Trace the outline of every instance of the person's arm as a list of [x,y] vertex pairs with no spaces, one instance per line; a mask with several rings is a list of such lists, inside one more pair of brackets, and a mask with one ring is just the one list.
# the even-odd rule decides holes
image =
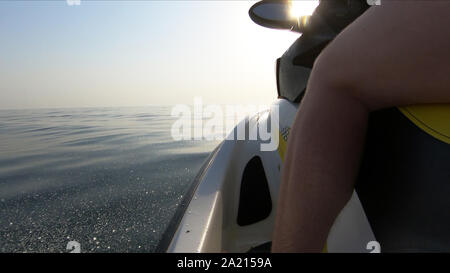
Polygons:
[[272,252],[320,252],[325,244],[329,230],[336,217],[351,196],[358,171],[369,111],[388,107],[424,103],[450,103],[450,40],[447,29],[450,24],[450,1],[391,1],[383,0],[380,6],[373,6],[335,38],[316,60],[311,74],[306,93],[298,112],[289,137],[287,153],[282,171],[280,190],[272,247]]

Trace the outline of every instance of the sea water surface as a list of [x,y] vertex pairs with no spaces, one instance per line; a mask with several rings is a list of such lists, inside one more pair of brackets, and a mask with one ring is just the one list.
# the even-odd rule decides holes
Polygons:
[[176,118],[171,116],[171,107],[154,107],[24,110],[0,110],[0,252],[67,252],[66,247],[69,241],[80,242],[82,252],[153,252],[179,203],[203,162],[220,141],[175,141],[171,136],[171,127]]

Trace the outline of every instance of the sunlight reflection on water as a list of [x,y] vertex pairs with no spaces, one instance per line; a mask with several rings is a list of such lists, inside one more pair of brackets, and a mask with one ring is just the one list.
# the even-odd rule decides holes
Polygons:
[[16,110],[0,111],[0,252],[65,252],[67,243],[74,240],[80,243],[82,252],[149,252],[153,251],[184,193],[203,161],[219,142],[215,141],[173,141],[170,135],[170,129],[175,118],[170,116],[170,107],[145,107],[141,108],[94,108],[54,110]]

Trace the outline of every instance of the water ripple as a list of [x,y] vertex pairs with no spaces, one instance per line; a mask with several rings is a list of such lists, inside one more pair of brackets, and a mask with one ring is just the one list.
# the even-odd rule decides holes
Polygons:
[[74,240],[79,241],[83,252],[152,252],[182,197],[203,161],[218,142],[186,141],[175,141],[169,136],[172,120],[169,107],[146,107],[142,108],[100,108],[0,111],[0,252],[64,252],[68,241]]

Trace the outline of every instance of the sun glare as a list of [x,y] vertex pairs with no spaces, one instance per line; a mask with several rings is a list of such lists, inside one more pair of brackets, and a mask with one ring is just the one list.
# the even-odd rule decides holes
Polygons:
[[307,16],[312,14],[317,6],[318,6],[319,2],[318,0],[294,0],[289,2],[291,6],[290,9],[290,15],[295,18],[299,18],[303,16]]

